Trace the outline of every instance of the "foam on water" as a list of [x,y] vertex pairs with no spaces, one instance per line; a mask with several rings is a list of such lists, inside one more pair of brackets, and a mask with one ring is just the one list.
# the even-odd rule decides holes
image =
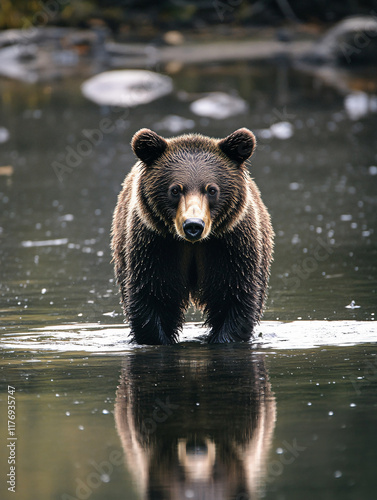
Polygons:
[[[66,352],[78,351],[93,353],[122,353],[141,347],[129,343],[128,337],[130,332],[128,326],[91,323],[70,324],[31,329],[27,332],[7,333],[2,336],[0,343],[1,348],[9,350],[53,351]],[[367,343],[375,343],[377,339],[377,329],[375,323],[371,321],[295,321],[291,322],[263,321],[257,330],[253,342],[257,348],[288,349],[304,349],[325,346],[348,346]],[[192,342],[205,343],[205,335],[208,331],[198,323],[186,323],[180,338],[180,342]]]

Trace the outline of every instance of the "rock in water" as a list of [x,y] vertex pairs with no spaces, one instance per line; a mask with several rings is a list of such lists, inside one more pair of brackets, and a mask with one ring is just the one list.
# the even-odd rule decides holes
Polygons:
[[198,115],[218,119],[224,119],[236,115],[244,113],[247,111],[248,107],[247,103],[239,97],[230,95],[222,92],[213,92],[204,97],[193,102],[190,107],[191,111]]
[[173,89],[172,81],[169,77],[145,70],[118,70],[101,73],[84,82],[81,87],[82,92],[85,97],[100,105],[104,105],[126,107],[132,107],[151,102],[161,97],[170,93]]
[[358,63],[375,64],[377,53],[377,18],[371,15],[369,16],[357,16],[348,18],[341,21],[329,30],[315,46],[308,58],[311,62],[339,63],[343,64]]

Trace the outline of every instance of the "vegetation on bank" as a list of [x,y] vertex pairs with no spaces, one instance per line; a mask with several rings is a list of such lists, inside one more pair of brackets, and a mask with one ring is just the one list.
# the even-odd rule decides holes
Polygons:
[[100,24],[107,26],[116,34],[127,33],[137,29],[152,33],[159,30],[180,29],[202,30],[209,26],[224,23],[240,27],[250,25],[278,25],[287,20],[295,22],[333,23],[347,16],[372,13],[375,2],[366,0],[357,0],[345,2],[330,0],[204,0],[162,0],[158,3],[153,0],[2,0],[0,10],[0,29],[53,25],[80,27],[88,27]]

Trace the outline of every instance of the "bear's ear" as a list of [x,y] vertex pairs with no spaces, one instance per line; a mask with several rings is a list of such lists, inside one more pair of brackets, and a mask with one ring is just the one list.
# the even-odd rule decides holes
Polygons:
[[144,128],[135,133],[133,137],[131,143],[132,148],[136,156],[148,166],[149,166],[159,158],[163,154],[166,149],[168,144],[166,140],[151,130]]
[[239,164],[241,164],[249,158],[253,153],[256,146],[256,139],[254,135],[251,131],[246,128],[240,128],[225,138],[219,141],[218,145],[222,152],[226,154],[229,158]]

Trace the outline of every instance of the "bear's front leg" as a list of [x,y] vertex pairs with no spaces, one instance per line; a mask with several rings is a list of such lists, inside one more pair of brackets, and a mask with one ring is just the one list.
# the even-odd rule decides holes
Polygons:
[[254,326],[256,322],[253,318],[252,311],[246,311],[241,308],[234,305],[227,303],[229,304],[223,306],[222,310],[208,310],[208,315],[206,323],[211,329],[207,339],[209,343],[224,343],[246,341],[252,339]]
[[[261,314],[260,291],[257,286],[258,281],[253,273],[247,274],[246,272],[237,274],[236,270],[232,269],[231,266],[219,265],[218,269],[224,269],[224,272],[216,276],[214,282],[218,279],[222,286],[206,286],[202,298],[206,315],[206,325],[211,327],[208,338],[208,343],[222,343],[248,341],[252,338],[255,325],[259,322]],[[214,271],[211,275],[215,276]]]
[[168,236],[163,237],[143,226],[140,220],[135,216],[133,223],[135,230],[131,233],[125,245],[119,249],[124,261],[118,258],[117,278],[120,286],[125,314],[130,324],[132,340],[140,344],[153,345],[168,345],[176,342],[184,320],[184,312],[188,302],[188,291],[179,266],[180,258],[180,248],[178,240]]
[[222,239],[214,239],[209,241],[206,249],[204,266],[205,272],[201,284],[201,291],[199,302],[207,316],[206,325],[210,327],[208,342],[213,343],[222,343],[248,341],[253,335],[254,326],[260,321],[263,297],[263,291],[261,287],[261,278],[257,272],[252,257],[254,253],[253,248],[247,245],[248,241],[243,241],[241,236],[237,239],[238,233],[234,230],[232,237],[236,244],[232,246]]
[[153,295],[148,295],[140,293],[129,293],[126,308],[126,313],[130,323],[132,340],[139,344],[154,345],[167,345],[177,343],[179,332],[182,327],[184,318],[181,305],[178,300],[172,301],[162,302],[160,298]]

